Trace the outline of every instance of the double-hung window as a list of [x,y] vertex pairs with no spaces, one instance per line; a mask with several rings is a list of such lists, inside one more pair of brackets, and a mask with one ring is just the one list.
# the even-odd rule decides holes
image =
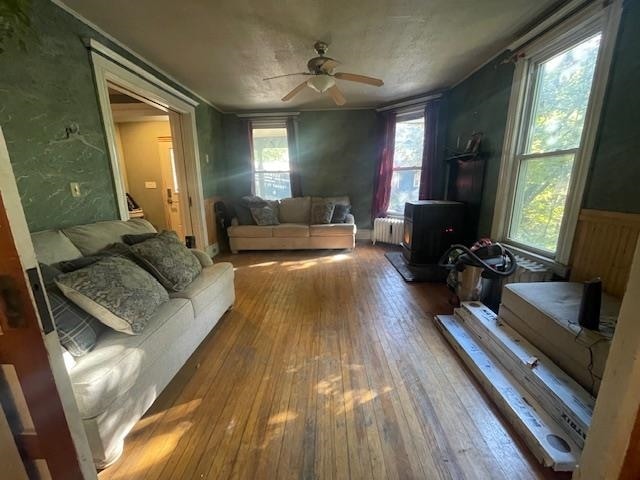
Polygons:
[[588,18],[582,23],[538,42],[517,64],[510,109],[508,130],[513,134],[505,139],[505,148],[492,235],[516,247],[564,263],[568,261],[571,241],[580,206],[594,138],[586,139],[586,132],[593,136],[602,99],[602,87],[609,58],[603,54],[606,33],[604,12],[599,12],[595,17]]
[[262,123],[256,122],[251,125],[252,144],[253,184],[254,194],[265,199],[279,199],[291,196],[289,151],[288,146],[287,129],[285,123]]
[[398,114],[396,118],[395,141],[393,160],[393,168],[388,213],[401,215],[404,211],[405,202],[418,200],[419,196],[422,163],[425,121],[423,111],[418,113]]

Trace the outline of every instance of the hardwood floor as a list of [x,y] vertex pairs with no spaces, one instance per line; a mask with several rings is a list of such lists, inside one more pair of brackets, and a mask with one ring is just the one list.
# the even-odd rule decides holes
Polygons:
[[236,265],[237,304],[222,320],[127,438],[123,458],[100,474],[100,479],[166,479],[217,478],[266,479],[296,478],[411,479],[507,479],[562,478],[539,466],[502,419],[432,323],[432,314],[450,312],[445,286],[428,284],[406,284],[383,255],[385,249],[362,243],[352,252],[297,252],[243,253],[225,258]]

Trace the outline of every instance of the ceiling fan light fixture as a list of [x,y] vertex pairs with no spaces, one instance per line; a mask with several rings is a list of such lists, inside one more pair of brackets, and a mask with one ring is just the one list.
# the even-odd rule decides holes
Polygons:
[[314,90],[320,93],[324,93],[330,88],[335,85],[335,81],[333,77],[325,74],[321,74],[319,75],[315,75],[307,81],[307,85]]

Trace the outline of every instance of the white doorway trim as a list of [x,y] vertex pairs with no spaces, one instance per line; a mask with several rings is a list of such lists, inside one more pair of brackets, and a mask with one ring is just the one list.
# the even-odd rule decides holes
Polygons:
[[172,115],[172,120],[179,121],[179,129],[182,133],[185,169],[186,169],[186,186],[190,196],[184,202],[188,207],[189,218],[185,218],[185,230],[187,234],[195,236],[197,247],[205,251],[208,246],[204,201],[195,116],[195,107],[198,103],[132,62],[119,55],[93,39],[89,39],[87,43],[93,64],[96,86],[107,142],[114,185],[120,218],[126,221],[129,217],[124,187],[118,159],[116,144],[115,126],[109,100],[108,88],[110,82],[132,93],[153,106],[169,113],[174,112],[179,115]]

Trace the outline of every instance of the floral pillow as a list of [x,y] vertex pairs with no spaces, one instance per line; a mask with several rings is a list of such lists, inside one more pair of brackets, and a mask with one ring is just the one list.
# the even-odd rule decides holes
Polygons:
[[317,202],[312,204],[311,213],[311,224],[314,225],[323,224],[327,224],[331,223],[331,221],[335,207],[334,203],[330,201],[324,201],[322,202]]
[[150,274],[128,259],[118,256],[109,256],[101,259],[83,268],[57,276],[55,282],[65,296],[81,308],[104,324],[118,331],[129,334],[140,334],[159,305],[169,300],[167,292]]
[[176,292],[184,290],[202,271],[202,265],[195,255],[185,246],[181,243],[175,232],[165,231],[152,238],[131,246],[131,251],[140,265],[148,271],[169,291]]
[[269,205],[258,207],[250,207],[251,214],[257,226],[279,225],[278,214],[276,209]]

